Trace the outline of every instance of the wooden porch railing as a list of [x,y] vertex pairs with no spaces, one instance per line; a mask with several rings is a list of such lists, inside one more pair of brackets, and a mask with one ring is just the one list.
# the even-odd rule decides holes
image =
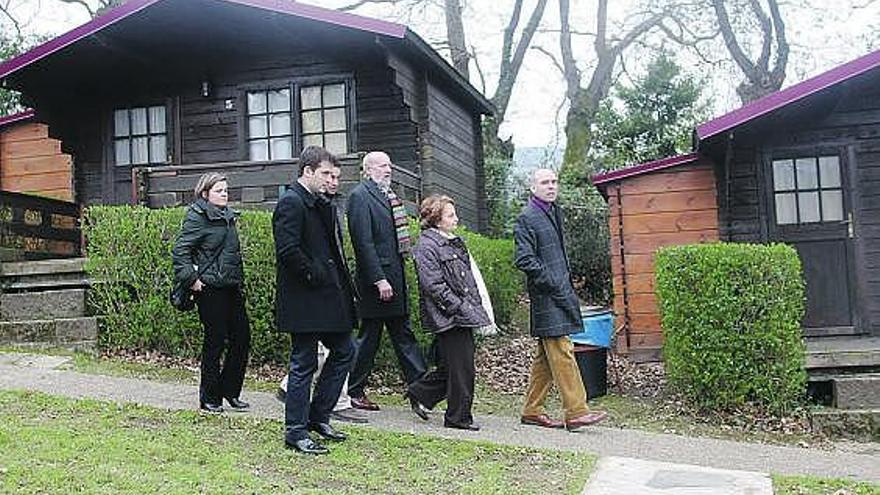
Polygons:
[[3,260],[20,259],[40,259],[82,256],[82,237],[80,227],[80,207],[74,203],[15,192],[0,191],[0,246]]
[[[299,159],[264,162],[233,162],[142,167],[135,167],[132,171],[132,197],[136,204],[155,208],[188,204],[193,200],[193,189],[200,175],[210,171],[223,172],[228,177],[230,202],[240,207],[273,208],[279,197],[297,176]],[[410,208],[418,204],[421,199],[421,179],[417,173],[395,166],[393,174],[394,188],[398,195],[403,198]],[[363,153],[340,156],[342,168],[341,191],[345,196],[361,179],[361,161]]]

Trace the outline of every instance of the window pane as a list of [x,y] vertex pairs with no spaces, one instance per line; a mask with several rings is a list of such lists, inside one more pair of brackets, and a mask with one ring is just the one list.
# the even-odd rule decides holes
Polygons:
[[819,166],[821,185],[824,188],[833,188],[840,187],[840,169],[838,159],[836,156],[827,156],[823,157],[819,157]]
[[114,136],[118,137],[123,136],[128,136],[130,132],[129,129],[128,110],[124,109],[120,110],[114,110]]
[[303,139],[303,148],[311,145],[322,146],[324,145],[323,141],[323,137],[320,133],[315,135],[311,135],[303,136],[302,141]]
[[342,83],[338,84],[327,85],[323,87],[323,107],[343,106],[345,103],[345,85]]
[[346,133],[332,133],[325,135],[325,146],[328,151],[335,154],[348,154]]
[[312,86],[310,87],[303,87],[300,94],[301,102],[301,109],[312,109],[321,107],[321,86]]
[[841,221],[844,219],[842,199],[842,192],[839,190],[835,190],[831,191],[822,191],[822,221]]
[[255,114],[266,113],[267,109],[266,98],[266,92],[247,92],[247,108],[248,114]]
[[164,134],[166,130],[165,112],[165,106],[155,106],[149,108],[149,131],[153,134]]
[[268,151],[268,140],[256,140],[249,142],[249,155],[251,160],[256,161],[263,161],[268,160],[269,156]]
[[317,133],[322,131],[321,114],[321,110],[316,111],[302,112],[302,133]]
[[819,208],[819,199],[818,192],[810,192],[808,193],[798,193],[799,213],[799,219],[800,223],[809,223],[818,222],[821,220]]
[[346,124],[345,109],[341,108],[339,109],[328,110],[324,111],[324,131],[338,131],[346,129]]
[[126,165],[130,164],[129,139],[123,139],[121,140],[116,140],[114,144],[115,152],[115,165]]
[[147,134],[147,109],[143,107],[139,108],[135,108],[131,109],[131,135],[143,135]]
[[284,89],[276,90],[268,92],[268,107],[270,112],[290,111],[290,90],[286,88]]
[[144,164],[149,163],[148,150],[148,138],[146,137],[132,138],[131,159],[131,164]]
[[818,188],[818,175],[816,165],[816,159],[811,157],[812,158],[800,158],[796,159],[797,186],[799,190]]
[[777,224],[793,224],[797,223],[797,217],[795,197],[794,193],[775,194],[776,206],[776,218]]
[[253,116],[249,117],[248,124],[248,136],[251,138],[255,138],[264,137],[268,135],[267,123],[267,116]]
[[160,136],[154,136],[150,137],[149,160],[150,163],[167,163],[167,156],[166,139],[164,135]]
[[283,114],[270,115],[270,135],[274,136],[285,135],[291,135],[290,114],[285,113]]
[[288,136],[283,138],[275,138],[271,140],[271,159],[288,159],[292,157],[292,139]]
[[775,160],[773,163],[774,190],[778,191],[783,190],[794,190],[795,186],[792,160]]

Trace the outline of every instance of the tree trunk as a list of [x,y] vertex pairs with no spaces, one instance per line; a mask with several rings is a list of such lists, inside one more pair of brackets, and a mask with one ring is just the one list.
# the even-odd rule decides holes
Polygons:
[[459,0],[445,0],[445,15],[447,31],[447,37],[449,44],[452,64],[455,69],[467,79],[469,79],[469,64],[470,56],[467,48],[465,35],[462,18],[462,8]]

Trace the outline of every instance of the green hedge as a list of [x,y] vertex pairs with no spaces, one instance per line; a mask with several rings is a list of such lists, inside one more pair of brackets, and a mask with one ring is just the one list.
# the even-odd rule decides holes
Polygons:
[[[167,301],[173,278],[170,252],[183,220],[184,208],[152,209],[124,206],[96,206],[86,209],[84,227],[88,260],[86,269],[94,283],[89,293],[90,303],[98,314],[104,315],[99,344],[106,349],[152,350],[175,356],[199,357],[201,342],[201,328],[196,311],[184,313],[174,310]],[[272,362],[282,364],[288,359],[289,337],[274,330],[275,259],[270,212],[244,210],[239,225],[244,264],[247,307],[252,329],[252,361],[256,363]],[[489,239],[474,233],[462,232],[485,277],[499,323],[505,326],[510,320],[517,295],[523,290],[522,278],[512,265],[513,241]],[[414,304],[412,312],[414,331],[424,345],[430,339],[419,329],[417,288],[412,264],[408,262],[407,275],[410,281],[410,299]],[[379,366],[393,363],[393,352],[383,346],[383,352],[376,358]],[[347,253],[353,253],[346,235]],[[417,225],[414,221],[413,234],[417,234]]]
[[800,261],[793,247],[780,244],[771,245],[719,244],[666,247],[656,254],[656,288],[665,338],[663,349],[666,371],[670,384],[701,409],[733,410],[749,402],[773,412],[782,412],[798,404],[805,392],[804,347],[801,326],[805,298]]

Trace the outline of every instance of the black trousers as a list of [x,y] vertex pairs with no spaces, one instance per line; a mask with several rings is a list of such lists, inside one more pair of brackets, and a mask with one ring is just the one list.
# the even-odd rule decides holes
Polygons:
[[430,409],[443,400],[447,399],[447,408],[444,421],[457,425],[469,425],[473,423],[472,409],[475,375],[474,355],[475,349],[472,328],[457,327],[437,334],[438,359],[437,368],[428,373],[408,387],[409,394]]
[[388,329],[390,339],[399,364],[402,369],[407,384],[412,383],[426,372],[425,362],[414,335],[411,329],[408,316],[399,316],[380,319],[368,318],[363,319],[356,342],[357,352],[356,362],[349,378],[349,395],[356,398],[363,397],[365,388],[370,374],[374,365],[375,356],[381,339],[381,334],[383,326]]
[[[291,335],[292,344],[285,407],[285,432],[286,440],[291,443],[308,437],[308,424],[313,423],[328,423],[330,414],[333,410],[354,360],[355,350],[350,331],[335,333],[295,333]],[[317,368],[317,345],[319,341],[330,351],[315,386],[314,395],[310,396],[313,376]]]
[[[248,360],[250,341],[250,329],[243,295],[239,287],[212,288],[205,286],[197,298],[198,313],[204,328],[204,334],[201,361],[200,402],[205,403],[220,404],[223,398],[238,398],[241,392]],[[221,354],[224,362],[221,367]]]

